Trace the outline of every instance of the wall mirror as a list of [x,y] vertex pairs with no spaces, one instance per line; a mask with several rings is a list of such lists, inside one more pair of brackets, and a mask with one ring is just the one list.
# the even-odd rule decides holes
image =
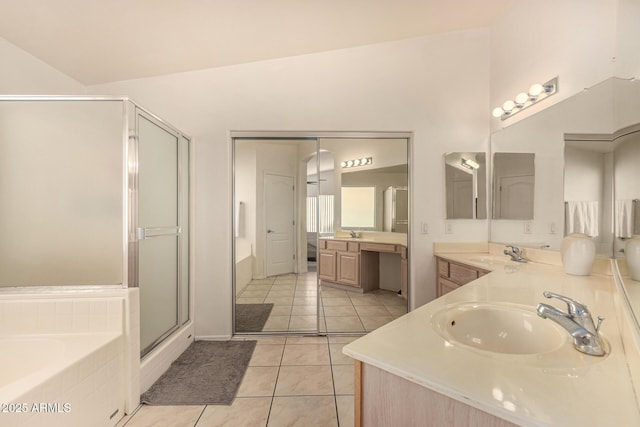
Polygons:
[[[349,288],[326,288],[318,278],[318,270],[321,256],[328,248],[318,246],[320,241],[337,238],[340,233],[380,233],[393,236],[407,243],[409,201],[408,134],[323,134],[285,133],[281,136],[252,133],[233,133],[234,167],[233,204],[234,240],[234,333],[365,333],[407,312],[407,299],[398,297],[402,269],[407,267],[407,259],[397,254],[377,255],[375,276],[380,277],[379,286],[371,290],[371,300],[377,304],[379,316],[370,316],[371,310],[360,309],[352,303],[351,297],[362,296],[362,291],[354,295]],[[343,257],[341,267],[351,266],[356,276],[360,276],[360,252],[353,252],[357,246],[350,245],[349,249],[358,256]],[[339,303],[339,308],[324,305],[325,301]]]
[[534,247],[545,246],[558,251],[563,236],[573,232],[582,232],[594,238],[599,256],[617,258],[629,304],[636,319],[640,319],[640,282],[630,280],[624,260],[624,247],[630,237],[640,232],[640,215],[637,201],[640,197],[640,170],[637,166],[640,159],[640,82],[613,77],[559,103],[493,134],[491,140],[492,151],[500,152],[528,150],[536,154],[535,200],[534,215],[527,228],[521,226],[527,222],[491,220],[490,240],[497,243],[516,242],[521,245]]
[[487,191],[486,187],[487,175],[486,157],[485,153],[473,152],[453,152],[444,154],[445,168],[446,219],[487,219]]
[[493,155],[493,214],[492,219],[532,220],[534,207],[535,169],[535,153],[510,153],[500,152]]
[[[523,218],[508,220],[498,218],[495,209],[496,190],[492,188],[492,220],[490,224],[490,241],[498,243],[511,243],[532,247],[559,250],[564,234],[565,215],[564,160],[565,134],[597,134],[610,133],[612,128],[613,108],[613,80],[609,79],[520,121],[509,125],[509,119],[503,122],[506,127],[493,133],[491,137],[491,150],[498,158],[504,153],[527,153],[533,156],[535,171],[533,186],[533,215],[528,218]],[[496,165],[492,165],[492,172],[496,171]],[[491,179],[495,186],[495,176]]]

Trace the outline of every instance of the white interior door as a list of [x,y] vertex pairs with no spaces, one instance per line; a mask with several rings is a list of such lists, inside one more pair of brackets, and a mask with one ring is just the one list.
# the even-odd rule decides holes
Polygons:
[[499,198],[500,202],[499,209],[499,218],[520,219],[533,219],[534,176],[530,175],[525,176],[503,177],[499,179]]
[[289,176],[265,174],[265,197],[264,201],[265,211],[266,251],[266,262],[267,276],[286,274],[294,271],[295,252],[294,235],[295,224],[294,217],[294,178]]

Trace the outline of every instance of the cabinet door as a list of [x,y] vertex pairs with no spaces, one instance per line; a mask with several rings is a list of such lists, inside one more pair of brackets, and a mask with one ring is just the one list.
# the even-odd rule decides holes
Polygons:
[[436,297],[439,297],[459,288],[460,286],[455,283],[441,277],[438,280],[437,294]]
[[359,255],[356,253],[345,253],[337,252],[337,282],[343,284],[358,287],[360,286],[359,281]]
[[336,252],[332,251],[320,250],[318,258],[318,274],[321,279],[331,281],[336,281],[336,271]]

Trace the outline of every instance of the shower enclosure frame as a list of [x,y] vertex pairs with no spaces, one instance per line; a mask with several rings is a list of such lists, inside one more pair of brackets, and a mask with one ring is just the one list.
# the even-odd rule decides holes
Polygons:
[[[88,285],[56,285],[8,286],[0,287],[0,294],[68,294],[74,291],[106,290],[139,288],[139,240],[137,235],[138,203],[138,160],[137,119],[140,114],[153,123],[176,136],[178,143],[178,175],[187,179],[187,188],[186,195],[181,184],[177,186],[179,229],[177,263],[178,267],[177,300],[177,324],[141,352],[141,358],[148,354],[168,337],[192,321],[193,297],[190,262],[191,243],[190,228],[191,203],[190,194],[190,171],[185,174],[183,168],[185,163],[190,170],[191,165],[191,144],[192,138],[128,97],[95,96],[27,95],[0,95],[0,102],[122,102],[122,160],[123,164],[122,189],[122,268],[121,283]],[[187,269],[186,298],[188,302],[186,313],[183,307],[184,298],[179,280],[184,272],[185,264]],[[186,163],[179,145],[183,139],[186,143]],[[184,236],[188,238],[186,259],[182,250]],[[182,227],[185,221],[190,225]]]

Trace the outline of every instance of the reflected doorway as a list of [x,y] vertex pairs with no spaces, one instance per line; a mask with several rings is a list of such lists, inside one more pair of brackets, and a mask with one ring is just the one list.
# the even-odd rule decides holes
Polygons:
[[[388,151],[399,145],[387,146],[385,137],[351,138],[321,135],[294,136],[290,133],[260,136],[256,133],[239,133],[232,134],[234,175],[233,179],[234,269],[234,334],[304,333],[309,334],[344,333],[362,334],[407,313],[407,293],[399,295],[400,284],[377,287],[366,292],[318,280],[319,240],[336,236],[341,217],[340,204],[342,170],[340,164],[351,148],[360,151],[367,146],[367,153],[382,151],[389,157]],[[404,188],[408,182],[407,154],[409,136],[402,140],[400,156],[404,169]],[[378,183],[380,211],[374,214],[383,234],[383,193],[387,188]],[[408,213],[408,199],[403,207]],[[377,232],[374,225],[367,232]],[[333,149],[321,147],[325,143]]]

